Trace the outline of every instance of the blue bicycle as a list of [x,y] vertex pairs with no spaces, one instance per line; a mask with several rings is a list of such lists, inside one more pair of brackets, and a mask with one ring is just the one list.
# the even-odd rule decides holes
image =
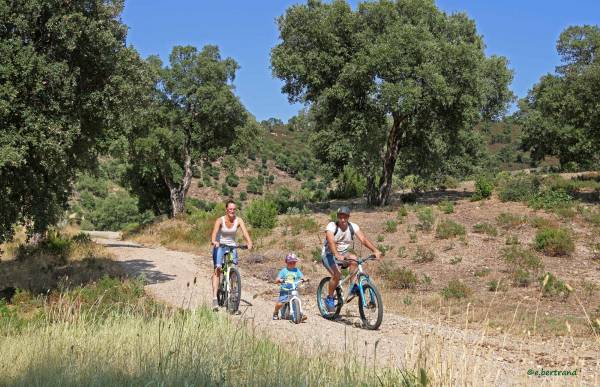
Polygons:
[[[373,254],[370,257],[354,259],[348,258],[343,261],[336,260],[336,264],[342,268],[347,268],[350,260],[357,262],[358,266],[356,271],[345,276],[339,283],[334,293],[335,305],[333,311],[329,311],[325,304],[325,300],[328,294],[329,282],[332,277],[326,277],[322,279],[317,289],[317,304],[320,312],[323,317],[331,320],[336,319],[339,315],[343,305],[348,303],[354,298],[358,296],[358,304],[360,316],[364,326],[370,330],[377,330],[381,324],[383,317],[383,306],[381,294],[368,275],[363,271],[363,263],[376,258]],[[354,275],[356,275],[356,289],[345,298],[342,287],[349,282]]]

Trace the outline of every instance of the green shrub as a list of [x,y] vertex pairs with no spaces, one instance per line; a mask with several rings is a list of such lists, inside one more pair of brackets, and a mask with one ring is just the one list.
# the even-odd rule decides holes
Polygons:
[[237,168],[237,164],[236,159],[232,156],[225,156],[221,162],[221,167],[231,175],[235,174]]
[[433,251],[429,249],[425,248],[421,246],[418,246],[416,250],[415,254],[413,257],[413,261],[416,263],[424,263],[431,262],[435,259],[435,255]]
[[497,179],[497,193],[500,200],[504,202],[513,201],[529,201],[536,193],[539,186],[539,181],[535,176],[523,173],[519,173],[515,175],[511,175],[507,173],[501,173]]
[[419,229],[426,231],[431,231],[433,227],[435,220],[435,215],[431,207],[421,207],[417,212],[417,217],[419,221]]
[[383,242],[385,238],[384,235],[378,234],[376,238],[377,242],[381,243],[382,242]]
[[329,196],[336,199],[347,199],[351,198],[362,197],[366,188],[366,179],[354,168],[348,165],[346,165],[337,180],[337,188],[331,192]]
[[536,216],[529,218],[529,222],[533,228],[541,228],[556,227],[556,222],[552,221],[552,220],[537,216]]
[[411,289],[415,288],[419,281],[418,281],[417,277],[413,271],[409,269],[399,268],[394,264],[388,261],[384,261],[378,269],[378,272],[382,278],[384,278],[389,284],[391,288],[398,289]]
[[535,209],[543,209],[550,210],[572,206],[573,202],[572,197],[568,194],[562,189],[553,190],[547,189],[538,193],[533,197],[529,201],[529,206]]
[[450,214],[454,212],[454,203],[450,201],[446,200],[444,200],[438,204],[440,210],[446,214]]
[[247,192],[242,191],[242,192],[239,193],[239,200],[242,201],[246,201],[247,199]]
[[451,298],[455,298],[459,299],[468,297],[472,292],[470,288],[460,280],[451,280],[446,287],[442,289],[441,293],[444,298],[447,299]]
[[443,220],[436,226],[436,237],[442,239],[446,239],[451,238],[462,235],[465,235],[465,227],[462,225],[451,220]]
[[118,231],[129,223],[148,223],[154,216],[150,210],[140,214],[138,208],[138,200],[124,191],[118,191],[108,195],[104,198],[100,198],[96,200],[95,208],[89,215],[89,221],[94,225],[97,230],[101,230]]
[[320,247],[314,247],[312,251],[311,250],[311,254],[313,262],[321,262],[322,258],[322,248]]
[[397,215],[397,219],[401,220],[402,219],[408,215],[408,211],[405,206],[402,206],[398,208]]
[[449,261],[450,264],[453,265],[460,263],[462,261],[462,257],[460,256],[453,256]]
[[477,233],[484,234],[495,237],[498,235],[496,227],[489,223],[485,222],[483,223],[478,223],[473,226],[473,232]]
[[248,181],[248,184],[246,189],[247,193],[262,195],[263,191],[263,184],[261,180],[255,177],[251,177]]
[[250,225],[256,228],[269,230],[274,228],[276,224],[278,211],[276,203],[272,200],[268,199],[258,199],[251,202],[246,208],[245,215]]
[[492,181],[487,175],[481,175],[476,178],[475,185],[475,192],[471,199],[475,201],[489,198],[493,191],[494,186]]
[[397,222],[393,220],[387,220],[384,227],[384,231],[388,233],[393,233],[397,231]]
[[484,277],[490,274],[491,270],[489,267],[484,267],[474,271],[474,276],[477,277]]
[[231,175],[227,175],[226,180],[226,184],[231,187],[237,187],[239,184],[239,177],[234,174],[229,174]]
[[506,245],[516,245],[520,244],[518,237],[515,235],[508,235],[505,242]]
[[229,197],[233,196],[233,190],[230,189],[224,182],[221,186],[221,194],[224,196]]
[[581,206],[583,207],[580,207],[580,212],[584,220],[589,223],[593,225],[600,225],[600,211],[598,210],[595,211],[589,208],[585,207]]
[[502,213],[497,216],[496,220],[499,226],[506,229],[511,229],[520,226],[526,222],[526,217],[510,213]]
[[522,269],[535,272],[540,271],[544,266],[542,261],[534,252],[519,245],[512,245],[501,250],[501,256],[502,258],[509,268],[510,271],[514,271],[517,269]]
[[531,282],[531,275],[529,271],[527,270],[521,269],[517,269],[511,273],[511,277],[513,285],[517,287],[528,287]]
[[539,278],[539,282],[541,287],[542,296],[547,297],[551,297],[558,296],[563,298],[567,298],[571,292],[571,291],[563,281],[559,279],[549,272]]
[[560,228],[544,228],[537,231],[534,241],[535,250],[541,251],[545,254],[551,256],[567,256],[572,254],[575,248],[574,242],[570,233],[568,230]]
[[501,281],[497,280],[492,280],[488,282],[487,285],[488,290],[493,292],[497,291],[501,289]]

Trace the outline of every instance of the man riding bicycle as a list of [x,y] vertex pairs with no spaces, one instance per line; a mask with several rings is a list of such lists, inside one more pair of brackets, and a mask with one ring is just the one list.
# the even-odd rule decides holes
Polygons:
[[[226,248],[222,246],[229,246],[233,247],[237,246],[236,239],[237,228],[241,228],[244,238],[248,244],[248,249],[252,249],[252,241],[242,219],[236,216],[236,203],[232,200],[226,201],[226,215],[216,219],[211,236],[211,243],[213,246],[212,254],[213,258],[214,271],[211,279],[213,292],[213,299],[212,304],[213,310],[218,310],[218,303],[217,296],[219,285],[219,277],[221,273],[221,267],[223,263],[223,258]],[[237,266],[237,249],[233,249],[232,254],[233,254],[234,262]]]
[[[340,269],[335,261],[347,261],[351,274],[357,270],[357,256],[350,252],[350,244],[353,240],[355,235],[361,243],[374,253],[377,259],[381,259],[381,253],[364,234],[356,223],[349,222],[350,212],[350,208],[346,206],[342,206],[337,211],[337,222],[331,222],[327,225],[325,235],[326,236],[322,251],[322,261],[327,270],[330,272],[332,278],[329,282],[328,296],[326,297],[325,304],[329,311],[334,310],[335,306],[334,293],[340,281],[342,275]],[[358,288],[353,282],[353,277],[350,281],[352,288],[349,293],[357,292]]]

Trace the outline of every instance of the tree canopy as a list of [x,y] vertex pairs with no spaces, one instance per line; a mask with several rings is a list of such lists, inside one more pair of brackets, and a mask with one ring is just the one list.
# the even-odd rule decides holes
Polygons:
[[519,118],[523,124],[523,147],[531,151],[532,160],[540,161],[546,156],[557,156],[562,166],[571,162],[586,167],[600,162],[600,111],[598,104],[600,100],[600,26],[572,26],[562,31],[556,46],[563,65],[557,67],[555,74],[547,74],[530,90],[527,97],[520,102]]
[[290,101],[310,104],[315,120],[313,140],[319,144],[319,155],[340,172],[345,164],[354,164],[367,178],[367,198],[372,204],[383,204],[389,199],[396,162],[402,162],[405,171],[410,163],[424,170],[432,171],[457,154],[472,150],[473,136],[470,130],[480,120],[497,118],[507,107],[512,95],[508,87],[512,77],[504,57],[485,57],[483,39],[477,33],[474,22],[461,13],[448,15],[439,10],[431,0],[407,0],[367,2],[360,3],[356,12],[343,0],[326,3],[316,0],[309,0],[307,4],[292,6],[278,20],[281,42],[272,49],[271,58],[274,75],[284,81],[283,89]]
[[131,97],[129,83],[130,73],[135,72],[138,57],[134,50],[125,47],[126,27],[120,20],[123,1],[89,0],[64,1],[54,0],[16,0],[0,3],[0,198],[0,241],[11,238],[15,223],[27,224],[29,232],[42,232],[62,216],[71,192],[71,184],[77,170],[94,168],[97,156],[117,129],[120,116]]
[[243,126],[247,121],[247,114],[239,99],[234,93],[233,82],[238,65],[232,58],[222,59],[217,47],[208,45],[200,51],[191,46],[175,46],[171,52],[169,67],[164,67],[158,57],[152,57],[147,61],[154,75],[149,93],[152,97],[140,118],[135,120],[130,136],[130,168],[128,174],[133,191],[139,195],[141,205],[158,213],[165,212],[167,208],[172,216],[184,211],[184,200],[191,183],[193,164],[205,160],[211,160],[224,153],[234,142],[240,132],[246,139],[252,134]]

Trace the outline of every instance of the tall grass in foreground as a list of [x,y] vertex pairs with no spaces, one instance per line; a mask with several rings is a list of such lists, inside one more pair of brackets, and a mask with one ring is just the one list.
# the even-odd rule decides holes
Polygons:
[[237,326],[225,318],[202,308],[192,312],[165,310],[158,314],[124,313],[95,320],[82,316],[73,318],[74,310],[62,308],[52,313],[56,322],[64,310],[62,321],[40,325],[36,324],[15,334],[8,335],[0,334],[0,385],[45,386],[85,385],[90,386],[139,385],[351,385],[422,385],[428,383],[423,370],[418,378],[411,373],[399,370],[370,367],[350,358],[334,362],[335,357],[305,356],[306,348],[283,347],[254,333],[252,329],[243,325]]

